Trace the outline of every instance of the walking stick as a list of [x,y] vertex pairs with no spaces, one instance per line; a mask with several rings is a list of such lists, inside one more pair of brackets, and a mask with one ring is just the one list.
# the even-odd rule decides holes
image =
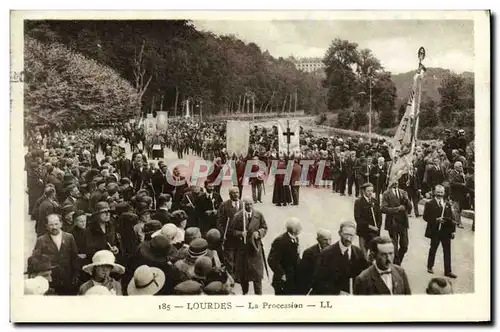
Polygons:
[[245,235],[243,237],[243,242],[246,246],[247,243],[246,238],[247,237],[246,230],[246,222],[245,217],[246,213],[245,206],[245,202],[242,202],[243,206],[242,212],[243,214],[243,231]]

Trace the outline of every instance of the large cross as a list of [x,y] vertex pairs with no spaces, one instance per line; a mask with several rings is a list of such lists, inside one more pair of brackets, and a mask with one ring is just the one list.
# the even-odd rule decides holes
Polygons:
[[289,120],[287,120],[287,131],[282,133],[287,137],[287,157],[288,157],[290,153],[289,152],[289,146],[291,142],[291,136],[293,136],[296,134],[290,131],[289,123]]

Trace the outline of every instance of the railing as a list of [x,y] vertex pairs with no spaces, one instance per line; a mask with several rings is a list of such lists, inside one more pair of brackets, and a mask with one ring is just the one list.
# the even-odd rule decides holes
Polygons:
[[[222,114],[206,116],[205,114],[202,119],[208,121],[213,120],[223,120],[240,119],[238,120],[247,119],[255,119],[269,118],[282,117],[301,117],[305,116],[305,113],[302,109],[301,111],[291,112],[279,112],[257,113],[242,113]],[[169,116],[169,119],[179,119],[184,118],[184,116]],[[198,114],[189,116],[192,118],[198,118],[201,116]]]

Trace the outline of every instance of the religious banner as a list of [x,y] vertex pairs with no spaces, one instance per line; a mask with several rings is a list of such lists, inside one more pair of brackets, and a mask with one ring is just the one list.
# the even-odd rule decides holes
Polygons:
[[152,114],[147,114],[147,116],[144,122],[144,127],[147,134],[152,135],[156,132],[156,120],[153,116]]
[[[391,142],[391,152],[392,164],[389,171],[388,184],[396,182],[403,174],[407,173],[409,168],[413,166],[414,150],[418,128],[418,121],[420,108],[421,92],[421,84],[425,71],[425,67],[419,62],[419,68],[413,79],[413,84],[407,104],[405,113]],[[421,55],[423,48],[419,49],[419,59],[421,62],[424,58]]]
[[166,130],[168,127],[168,112],[164,111],[159,111],[157,112],[156,121],[157,122],[156,126],[158,130]]
[[246,121],[239,121],[227,120],[226,139],[226,148],[230,157],[234,154],[239,157],[240,155],[247,156],[249,147],[250,129],[250,122]]
[[289,153],[295,153],[300,150],[300,129],[299,120],[277,119],[278,134],[278,138],[279,154],[283,153],[285,156]]

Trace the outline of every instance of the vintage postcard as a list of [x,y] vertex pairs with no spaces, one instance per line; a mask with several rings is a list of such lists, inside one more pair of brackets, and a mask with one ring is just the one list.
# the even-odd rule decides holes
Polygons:
[[11,11],[11,322],[19,322],[400,322],[482,322],[491,321],[490,210],[490,15],[489,11],[220,11]]

